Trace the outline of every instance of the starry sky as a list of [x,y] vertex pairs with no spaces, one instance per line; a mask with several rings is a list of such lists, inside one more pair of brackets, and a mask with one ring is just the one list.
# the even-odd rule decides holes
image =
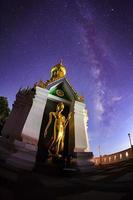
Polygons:
[[133,0],[127,0],[123,1],[119,0],[43,0],[11,0],[1,0],[0,3],[0,90],[0,96],[6,96],[8,100],[11,108],[17,91],[22,87],[33,86],[35,82],[41,79],[45,81],[50,78],[50,70],[52,66],[58,63],[61,57],[67,69],[67,78],[79,94],[84,96],[89,116],[88,130],[91,149],[97,157],[99,146],[101,155],[122,150],[129,147],[128,133],[130,132],[133,139],[133,11]]

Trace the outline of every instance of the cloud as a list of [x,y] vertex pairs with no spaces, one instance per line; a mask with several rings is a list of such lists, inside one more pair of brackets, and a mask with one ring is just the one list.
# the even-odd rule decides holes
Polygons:
[[104,113],[104,108],[102,103],[97,97],[96,103],[95,101],[96,109],[96,110],[102,114]]
[[100,98],[99,97],[101,96],[98,96],[95,101],[94,104],[95,102],[95,112],[97,120],[98,121],[102,121],[104,112],[105,111],[104,108],[103,104]]
[[122,100],[122,96],[116,96],[112,97],[112,102],[116,102]]
[[94,66],[91,70],[92,76],[97,79],[99,77],[100,73],[100,69],[95,67]]

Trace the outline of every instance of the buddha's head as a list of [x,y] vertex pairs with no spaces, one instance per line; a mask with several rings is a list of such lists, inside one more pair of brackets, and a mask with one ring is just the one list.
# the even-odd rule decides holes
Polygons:
[[64,105],[63,102],[62,102],[58,103],[58,104],[56,108],[56,111],[59,111],[57,112],[61,111],[61,113],[64,109]]

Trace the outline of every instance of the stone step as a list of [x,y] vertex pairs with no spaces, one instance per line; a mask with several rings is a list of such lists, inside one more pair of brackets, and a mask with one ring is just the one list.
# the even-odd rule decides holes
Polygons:
[[34,162],[22,159],[20,159],[16,158],[12,156],[8,158],[7,157],[6,163],[7,165],[18,168],[18,169],[22,169],[30,171],[32,170],[34,166]]

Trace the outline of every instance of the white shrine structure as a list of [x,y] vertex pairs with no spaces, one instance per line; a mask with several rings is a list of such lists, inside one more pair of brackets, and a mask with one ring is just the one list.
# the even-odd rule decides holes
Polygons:
[[[88,162],[89,157],[91,153],[90,151],[88,137],[88,116],[85,103],[83,97],[79,96],[73,88],[69,82],[66,77],[66,69],[64,65],[60,61],[60,63],[51,68],[51,78],[45,82],[41,80],[35,84],[33,88],[21,89],[17,92],[16,99],[13,105],[13,108],[7,121],[2,131],[2,136],[0,140],[0,150],[6,158],[6,162],[11,163],[13,162],[13,158],[24,160],[31,162],[31,169],[36,161],[38,152],[40,151],[41,158],[43,155],[44,140],[44,130],[48,121],[48,116],[50,111],[55,111],[56,107],[59,102],[63,102],[65,106],[64,113],[67,116],[69,112],[72,112],[72,116],[69,124],[66,130],[66,141],[65,147],[67,150],[67,155],[71,155],[71,156],[78,160],[79,165],[82,165],[83,160]],[[11,153],[8,147],[8,152],[4,150],[8,145],[9,147],[11,143],[13,151]],[[23,165],[24,164],[20,162]]]

